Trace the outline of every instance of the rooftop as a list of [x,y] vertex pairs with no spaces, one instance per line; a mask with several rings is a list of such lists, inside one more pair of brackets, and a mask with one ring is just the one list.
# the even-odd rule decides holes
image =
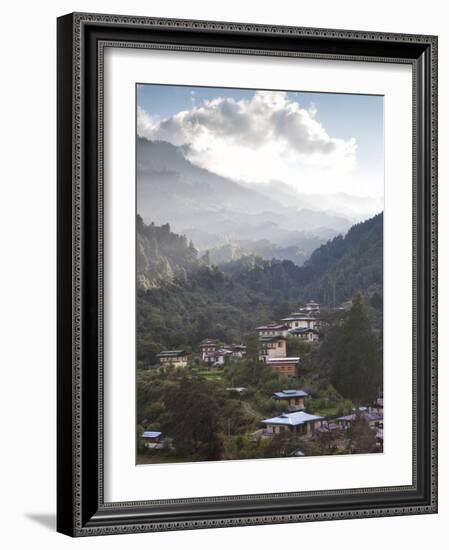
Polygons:
[[161,436],[162,434],[162,432],[158,431],[144,431],[141,437],[146,438],[156,438]]
[[300,320],[307,321],[318,321],[319,319],[315,317],[313,317],[307,316],[301,313],[296,313],[298,314],[293,313],[291,316],[281,319],[283,321],[302,321]]
[[291,334],[299,334],[313,332],[313,333],[317,333],[318,332],[314,329],[308,328],[304,328],[296,327],[298,328],[289,329],[288,333],[289,332]]
[[217,356],[218,355],[227,355],[232,354],[232,351],[228,349],[222,348],[221,348],[216,351]]
[[300,361],[300,357],[274,357],[272,358],[267,358],[267,362],[270,363],[297,363]]
[[157,357],[175,357],[187,355],[185,354],[187,353],[183,350],[166,350],[168,351],[163,351],[158,354],[157,353]]
[[201,341],[200,347],[203,346],[214,345],[218,345],[218,344],[217,340],[208,339]]
[[269,323],[271,324],[263,325],[258,327],[257,326],[255,330],[285,330],[288,328],[285,324],[277,323]]
[[[363,411],[361,415],[369,421],[372,421],[383,420],[383,414],[378,412],[373,412]],[[337,420],[351,421],[355,420],[357,416],[355,412],[351,414],[343,416],[337,418]]]
[[323,419],[323,417],[310,414],[303,411],[298,411],[300,412],[287,413],[271,418],[260,421],[265,424],[273,424],[280,425],[297,426],[306,423],[314,421]]
[[302,390],[290,389],[286,389],[288,390],[283,390],[278,392],[274,392],[273,395],[274,396],[280,399],[290,398],[295,397],[308,397],[309,394]]
[[259,341],[262,342],[268,342],[275,341],[283,340],[287,339],[283,336],[259,336]]
[[365,418],[367,418],[367,420],[372,421],[383,420],[383,413],[377,412],[369,412],[364,414]]

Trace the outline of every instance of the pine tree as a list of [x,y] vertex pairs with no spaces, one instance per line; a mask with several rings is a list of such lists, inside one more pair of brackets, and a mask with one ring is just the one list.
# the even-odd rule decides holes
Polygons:
[[336,342],[336,347],[331,367],[331,382],[341,395],[357,403],[368,402],[376,397],[378,386],[378,358],[376,338],[371,328],[365,304],[361,295],[357,295],[353,301],[353,305],[346,320],[340,330],[340,335]]
[[202,261],[204,265],[209,267],[211,266],[211,262],[209,250],[208,251],[207,249],[202,258]]
[[349,437],[351,442],[350,446],[353,453],[373,453],[376,449],[376,432],[369,425],[368,421],[361,415],[357,414],[356,420],[348,432]]

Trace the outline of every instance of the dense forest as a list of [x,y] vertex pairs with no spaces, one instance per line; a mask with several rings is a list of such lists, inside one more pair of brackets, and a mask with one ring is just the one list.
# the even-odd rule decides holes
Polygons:
[[162,284],[171,282],[175,275],[179,276],[198,265],[198,254],[192,243],[188,243],[186,236],[171,233],[169,223],[158,227],[153,223],[146,226],[138,214],[136,222],[137,244],[137,262],[138,286],[145,288],[157,287]]
[[346,300],[351,299],[357,292],[370,293],[382,290],[383,270],[382,260],[383,240],[383,215],[382,213],[366,221],[353,226],[344,237],[340,235],[316,249],[303,266],[299,267],[291,262],[274,260],[266,261],[257,256],[246,257],[222,266],[222,270],[230,275],[246,287],[267,293],[274,293],[276,299],[286,299],[305,300],[312,296],[324,306],[333,307]]
[[326,309],[351,299],[358,293],[368,298],[368,313],[374,328],[378,328],[382,306],[382,269],[383,215],[380,214],[351,228],[345,236],[338,236],[319,247],[303,265],[299,266],[288,260],[266,260],[254,253],[216,267],[207,253],[200,255],[191,241],[172,232],[168,223],[161,226],[143,224],[141,217],[137,217],[137,352],[138,366],[148,366],[154,363],[156,354],[163,349],[183,348],[190,352],[205,338],[215,338],[222,341],[246,344],[250,353],[256,351],[257,344],[254,326],[278,319],[295,309],[299,301],[315,298]]

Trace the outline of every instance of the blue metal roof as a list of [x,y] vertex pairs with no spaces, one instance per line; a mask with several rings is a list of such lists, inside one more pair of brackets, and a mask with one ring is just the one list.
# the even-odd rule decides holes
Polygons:
[[298,411],[300,412],[287,413],[280,415],[280,416],[262,420],[261,422],[265,424],[272,424],[281,425],[296,426],[313,421],[323,419],[323,417],[310,414],[303,411]]
[[308,397],[309,394],[302,390],[289,389],[278,392],[274,392],[273,395],[278,398],[281,399],[296,397]]
[[142,435],[143,438],[156,438],[160,436],[161,436],[162,432],[156,431],[144,431]]

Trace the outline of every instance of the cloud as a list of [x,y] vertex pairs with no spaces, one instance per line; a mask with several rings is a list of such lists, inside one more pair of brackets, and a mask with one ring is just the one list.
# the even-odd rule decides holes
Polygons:
[[268,182],[274,179],[280,179],[297,187],[299,179],[306,176],[310,177],[324,171],[341,174],[350,173],[356,166],[356,139],[345,140],[330,136],[317,117],[317,108],[312,104],[307,110],[283,92],[256,91],[251,99],[217,98],[203,102],[163,120],[155,119],[139,107],[137,129],[139,136],[154,140],[164,140],[176,145],[185,146],[189,160],[216,173],[246,182]]

